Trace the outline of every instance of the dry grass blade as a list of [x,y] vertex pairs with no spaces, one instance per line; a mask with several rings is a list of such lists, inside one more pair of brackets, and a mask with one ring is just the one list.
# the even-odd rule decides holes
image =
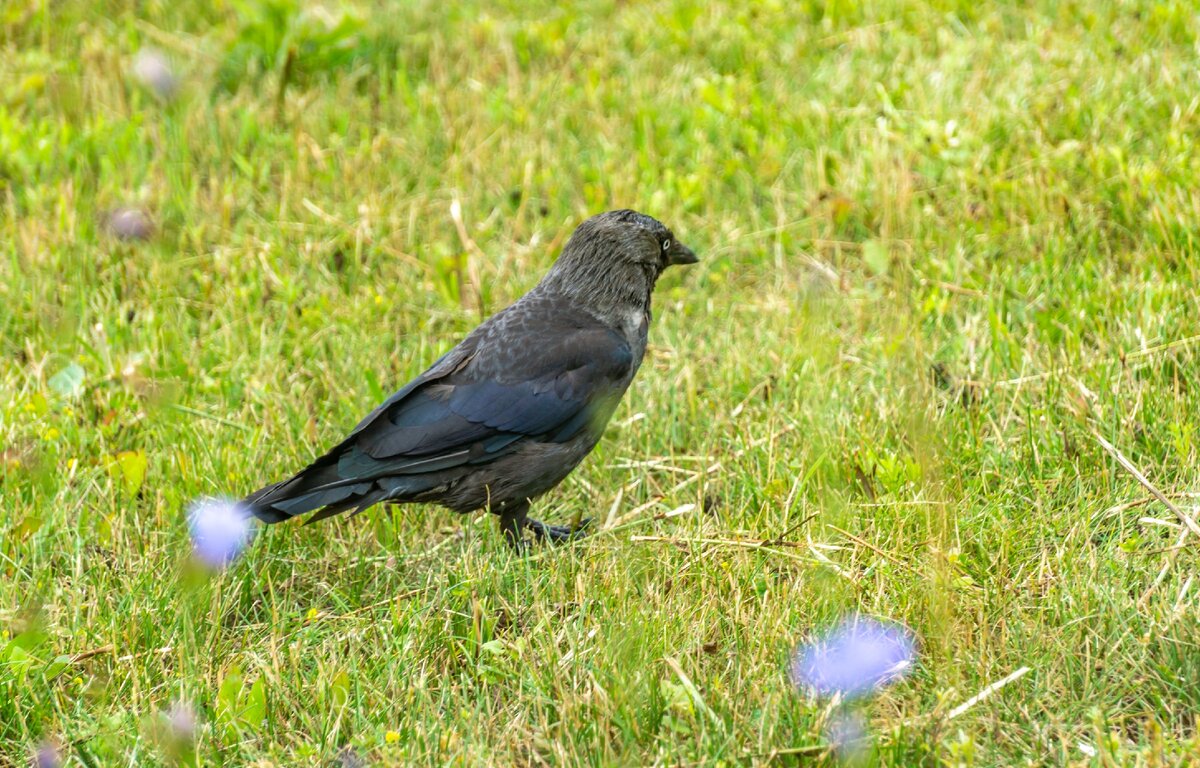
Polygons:
[[1096,432],[1092,432],[1095,438],[1118,462],[1124,468],[1157,499],[1176,515],[1179,519],[1193,534],[1200,536],[1200,527],[1194,519],[1177,506],[1163,493],[1155,486],[1112,444]]
[[845,536],[852,541],[872,551],[892,563],[911,572],[918,572],[911,565],[891,554],[855,535],[836,526],[830,525],[829,527]]
[[482,250],[468,233],[462,214],[462,204],[456,197],[451,203],[449,211],[464,251],[457,256],[455,263],[456,278],[458,283],[458,295],[460,307],[467,309],[467,294],[468,290],[474,294],[477,309],[482,317],[485,311],[482,302],[482,293],[480,287],[480,279],[476,263],[478,259],[487,258]]
[[1152,584],[1146,589],[1140,597],[1137,604],[1139,608],[1144,608],[1151,596],[1164,580],[1170,571],[1178,552],[1183,549],[1190,531],[1186,528],[1182,528],[1173,546],[1168,549],[1162,565]]
[[722,722],[715,712],[708,706],[699,690],[688,675],[684,671],[678,661],[668,655],[664,659],[683,687],[691,698],[696,709],[704,714],[715,724],[719,726]]
[[[610,527],[607,523],[604,530],[610,530],[626,523],[648,509],[653,507],[669,496],[679,492],[703,478],[717,473],[726,465],[721,461],[715,461],[703,470],[693,472],[691,476],[675,484],[665,494],[657,495],[646,502],[636,507],[629,512],[612,522]],[[789,424],[767,436],[754,440],[747,446],[736,451],[732,455],[732,459],[738,459],[767,443],[772,442],[796,429],[796,424]],[[620,492],[633,489],[642,481],[640,477],[624,485]]]
[[705,537],[690,538],[646,535],[640,535],[629,538],[635,542],[653,542],[668,543],[678,545],[690,545],[705,544],[753,549],[792,548],[805,548],[803,544],[796,542],[772,540],[751,540],[731,538]]
[[[1121,360],[1130,360],[1151,357],[1160,353],[1188,347],[1200,341],[1200,334],[1174,340],[1143,349],[1121,354]],[[1045,371],[1040,373],[1025,375],[1009,379],[990,382],[977,382],[984,385],[999,388],[1018,386],[1031,382],[1046,380],[1054,375],[1056,371]],[[1070,370],[1077,372],[1094,368],[1106,362],[1112,362],[1111,358],[1099,358],[1084,365],[1074,366]]]
[[[1114,505],[1104,510],[1102,514],[1106,516],[1116,515],[1126,511],[1144,506],[1156,500],[1155,496],[1150,496]],[[1171,499],[1200,499],[1200,493],[1190,492],[1177,492],[1166,495]]]
[[1031,671],[1030,667],[1023,666],[1012,673],[984,688],[978,693],[954,708],[947,715],[947,720],[955,719],[979,703],[985,700],[1001,689],[1024,676]]
[[1178,553],[1186,541],[1189,532],[1200,537],[1200,527],[1192,517],[1184,512],[1154,485],[1111,443],[1093,430],[1093,435],[1103,448],[1116,459],[1119,464],[1133,475],[1137,481],[1179,518],[1185,529],[1181,531],[1176,545],[1169,550],[1161,568],[1154,581],[1141,596],[1137,603],[1139,607],[1144,607],[1153,593],[1167,576]]
[[115,652],[115,647],[110,644],[104,646],[79,652],[71,656],[71,663],[74,664],[101,655]]

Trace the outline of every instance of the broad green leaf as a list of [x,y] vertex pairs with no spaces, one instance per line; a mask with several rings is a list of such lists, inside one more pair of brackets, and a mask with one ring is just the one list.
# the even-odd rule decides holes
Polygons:
[[244,725],[254,730],[258,730],[265,719],[266,713],[266,695],[264,679],[260,677],[248,690],[242,703],[239,719]]
[[61,396],[73,399],[82,394],[85,375],[85,371],[79,364],[72,362],[49,379],[48,383],[51,389]]
[[877,240],[870,240],[863,243],[863,259],[866,264],[875,275],[880,276],[887,274],[889,270],[891,261],[889,250],[885,244]]
[[47,680],[52,680],[64,672],[71,664],[72,657],[68,655],[58,655],[49,663],[44,671],[44,675]]
[[218,720],[231,724],[235,721],[238,709],[238,702],[243,685],[243,679],[239,670],[235,667],[223,678],[217,693],[216,709]]
[[502,640],[498,639],[494,639],[484,643],[480,646],[480,650],[484,653],[491,655],[501,655],[505,653],[506,649],[506,643]]
[[108,468],[111,475],[122,480],[128,492],[134,495],[140,489],[144,481],[148,464],[147,456],[143,450],[121,451],[108,459]]
[[24,684],[29,670],[35,661],[35,657],[24,648],[18,645],[10,644],[8,651],[8,657],[5,665],[12,676],[19,684]]
[[349,698],[349,677],[345,671],[340,671],[333,679],[330,685],[330,701],[334,710],[339,710],[345,707]]
[[22,542],[40,529],[43,523],[43,519],[36,515],[26,515],[21,522],[14,527],[10,535],[15,542]]

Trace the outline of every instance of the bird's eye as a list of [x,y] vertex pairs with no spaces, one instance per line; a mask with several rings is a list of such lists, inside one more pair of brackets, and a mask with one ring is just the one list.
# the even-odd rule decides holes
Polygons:
[[662,246],[662,250],[666,251],[670,248],[671,244],[671,239],[667,239],[663,241]]

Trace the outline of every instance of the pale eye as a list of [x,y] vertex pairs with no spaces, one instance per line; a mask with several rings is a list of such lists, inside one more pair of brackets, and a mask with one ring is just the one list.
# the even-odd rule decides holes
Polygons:
[[663,241],[662,246],[662,250],[666,251],[670,248],[671,244],[671,239],[667,239]]

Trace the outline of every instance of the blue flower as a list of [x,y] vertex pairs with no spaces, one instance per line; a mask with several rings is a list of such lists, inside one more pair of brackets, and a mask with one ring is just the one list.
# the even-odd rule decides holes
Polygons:
[[62,765],[62,756],[58,747],[54,742],[48,741],[44,741],[39,746],[35,754],[33,764],[35,768],[60,768]]
[[248,514],[237,504],[226,500],[206,499],[193,504],[188,513],[189,529],[196,558],[211,568],[224,569],[237,558],[252,538],[253,532]]
[[795,683],[827,697],[839,692],[844,698],[853,699],[872,692],[908,673],[915,657],[915,643],[912,633],[904,626],[883,624],[870,618],[853,616],[845,620],[830,633],[799,648],[793,670]]
[[168,59],[161,51],[151,48],[143,48],[135,55],[132,66],[132,73],[135,79],[162,99],[169,99],[177,90],[179,83]]
[[150,218],[146,212],[136,207],[120,207],[110,215],[109,224],[110,230],[118,239],[130,241],[148,239],[153,233],[154,228]]
[[180,742],[189,743],[194,742],[198,725],[198,719],[194,709],[186,702],[176,700],[164,715],[172,737]]

